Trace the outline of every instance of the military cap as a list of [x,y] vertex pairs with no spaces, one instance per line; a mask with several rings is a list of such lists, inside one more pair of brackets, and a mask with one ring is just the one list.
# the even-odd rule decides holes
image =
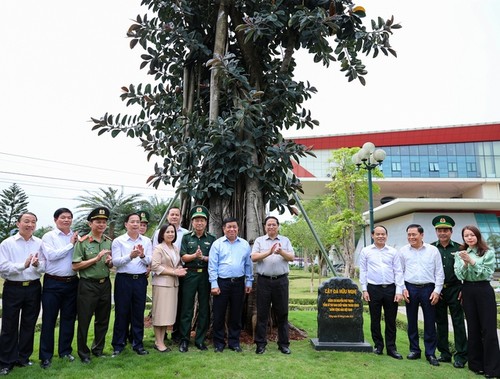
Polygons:
[[140,218],[140,222],[143,223],[149,223],[149,216],[148,212],[144,211],[139,211],[138,213]]
[[455,221],[450,216],[444,215],[440,215],[435,217],[432,221],[433,226],[437,229],[440,228],[451,228],[455,225]]
[[97,219],[103,219],[107,220],[109,217],[110,213],[109,209],[108,209],[104,207],[100,207],[96,208],[90,212],[87,218],[88,221],[91,221]]
[[208,210],[205,206],[199,205],[195,206],[190,210],[190,218],[192,219],[196,217],[203,217],[206,219],[208,219],[208,214],[209,214]]

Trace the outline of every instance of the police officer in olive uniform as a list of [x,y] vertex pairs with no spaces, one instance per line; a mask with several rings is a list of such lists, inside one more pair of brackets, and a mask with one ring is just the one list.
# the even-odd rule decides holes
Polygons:
[[140,217],[140,224],[139,233],[144,236],[147,231],[149,223],[149,213],[145,211],[139,211],[138,213]]
[[192,224],[192,231],[185,234],[182,239],[180,255],[188,274],[183,279],[183,284],[180,319],[180,331],[181,341],[179,347],[179,352],[187,352],[189,343],[192,321],[193,317],[196,294],[198,295],[198,315],[195,342],[195,346],[200,350],[208,350],[204,342],[208,330],[210,314],[209,309],[210,287],[207,270],[209,250],[216,237],[206,231],[208,219],[208,211],[206,207],[200,205],[193,207],[190,211],[190,216]]
[[449,216],[445,215],[439,215],[432,220],[432,223],[435,228],[438,240],[432,243],[440,251],[445,275],[445,279],[440,301],[436,305],[436,321],[438,342],[437,347],[441,354],[439,362],[451,362],[452,358],[448,338],[448,316],[447,309],[449,309],[453,325],[455,349],[454,362],[453,367],[462,369],[467,361],[467,340],[464,319],[464,314],[460,299],[461,295],[462,283],[456,276],[454,270],[455,255],[451,254],[460,250],[460,244],[451,240],[452,229],[456,222]]
[[[78,288],[77,309],[78,326],[77,331],[77,346],[78,354],[83,363],[89,363],[91,351],[96,357],[102,356],[105,343],[105,337],[108,329],[111,307],[111,283],[109,277],[110,269],[113,265],[111,257],[111,239],[104,235],[110,212],[107,208],[99,207],[90,212],[87,218],[91,230],[89,234],[84,236],[75,244],[72,263],[73,270],[79,272],[80,279]],[[88,330],[93,316],[95,316],[94,325],[94,340],[90,349],[87,344]]]

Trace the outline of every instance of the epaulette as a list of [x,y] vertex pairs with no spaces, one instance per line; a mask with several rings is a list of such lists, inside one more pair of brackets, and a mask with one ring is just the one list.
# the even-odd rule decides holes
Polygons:
[[81,236],[78,237],[78,242],[82,242],[86,240],[89,236],[88,233],[87,235]]
[[112,238],[106,235],[103,235],[104,239],[111,241],[114,240]]

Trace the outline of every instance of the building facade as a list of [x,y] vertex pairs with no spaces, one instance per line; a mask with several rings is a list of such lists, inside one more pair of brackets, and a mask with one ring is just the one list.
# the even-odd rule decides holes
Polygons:
[[[386,151],[387,155],[381,167],[384,177],[373,179],[381,191],[374,196],[374,223],[383,223],[389,230],[389,243],[397,248],[407,243],[405,229],[408,224],[415,222],[421,224],[425,230],[425,242],[433,242],[436,238],[431,222],[434,216],[441,213],[450,214],[457,222],[454,232],[454,239],[461,241],[460,231],[466,224],[474,224],[478,226],[492,248],[497,249],[497,266],[500,266],[500,123],[490,124],[466,125],[365,133],[298,138],[294,140],[311,148],[317,158],[309,157],[301,159],[300,164],[294,164],[294,172],[302,180],[305,200],[326,193],[325,186],[331,179],[331,166],[329,162],[332,150],[345,147],[360,147],[368,140]],[[368,226],[363,237],[358,244],[358,249],[370,242]]]

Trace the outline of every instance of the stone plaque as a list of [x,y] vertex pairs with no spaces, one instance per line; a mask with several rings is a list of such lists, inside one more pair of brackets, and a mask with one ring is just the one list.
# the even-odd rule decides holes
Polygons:
[[372,346],[364,341],[363,326],[363,309],[361,293],[355,283],[350,278],[338,278],[336,277],[322,283],[318,290],[318,338],[310,340],[316,350],[364,351],[368,352],[372,352]]

